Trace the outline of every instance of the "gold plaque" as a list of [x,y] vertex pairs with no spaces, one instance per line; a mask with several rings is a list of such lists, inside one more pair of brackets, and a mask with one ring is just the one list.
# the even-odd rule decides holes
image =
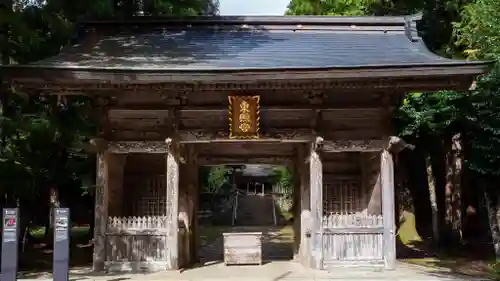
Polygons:
[[229,96],[229,127],[230,133],[229,135],[231,139],[255,139],[259,138],[260,108],[260,96]]

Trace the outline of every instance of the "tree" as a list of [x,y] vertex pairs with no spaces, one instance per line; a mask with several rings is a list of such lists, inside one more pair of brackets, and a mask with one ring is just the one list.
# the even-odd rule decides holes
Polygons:
[[[495,136],[491,131],[498,128],[491,118],[495,105],[488,104],[487,100],[492,100],[493,92],[488,94],[481,89],[485,87],[482,83],[497,83],[493,81],[478,82],[478,89],[469,95],[450,91],[433,93],[409,93],[396,115],[397,123],[397,132],[407,140],[417,144],[419,153],[406,153],[407,160],[402,163],[423,163],[419,169],[406,169],[415,181],[408,181],[414,195],[419,194],[425,198],[414,198],[413,202],[420,202],[416,211],[417,221],[425,223],[430,220],[429,205],[429,191],[421,193],[422,183],[435,185],[436,199],[440,223],[440,232],[447,235],[442,236],[441,242],[451,241],[446,233],[452,232],[454,226],[446,230],[447,224],[456,224],[447,221],[449,212],[450,191],[460,189],[469,195],[465,200],[472,198],[477,189],[469,188],[462,183],[462,178],[470,178],[462,174],[477,171],[481,166],[482,172],[492,176],[496,173],[493,159],[497,159],[498,155],[494,148],[488,146],[485,140]],[[286,14],[299,15],[311,14],[322,15],[399,15],[422,13],[423,18],[419,25],[419,34],[431,50],[443,56],[460,58],[467,57],[494,57],[498,52],[498,31],[500,18],[498,0],[478,0],[474,1],[436,0],[401,1],[389,0],[349,0],[337,1],[291,0]],[[465,163],[469,168],[465,171],[457,169],[457,161]],[[432,177],[426,177],[427,171],[431,171]],[[463,208],[467,208],[471,202],[465,202]],[[461,149],[460,153],[456,153],[457,144]],[[425,167],[427,161],[431,167]]]
[[[91,190],[86,179],[95,170],[95,158],[84,151],[84,145],[96,131],[96,123],[93,119],[91,101],[81,97],[66,98],[51,96],[39,96],[35,93],[16,92],[0,83],[0,123],[0,192],[3,199],[1,203],[2,207],[11,206],[21,207],[22,227],[24,234],[31,223],[36,225],[47,224],[49,209],[55,205],[72,205],[81,204],[81,196]],[[149,6],[145,7],[135,0],[93,0],[85,1],[41,0],[35,1],[14,0],[3,1],[0,7],[0,56],[3,64],[33,62],[57,54],[72,38],[76,21],[83,19],[95,19],[113,17],[129,17],[137,14],[140,8],[145,14],[160,15],[183,15],[216,14],[218,10],[218,2],[214,0],[153,0],[146,2]],[[93,205],[87,205],[87,209],[93,209]]]
[[498,109],[500,105],[500,67],[498,62],[500,57],[500,2],[496,0],[477,0],[464,7],[462,14],[463,21],[454,24],[458,44],[464,48],[464,54],[470,58],[479,59],[490,59],[496,61],[496,66],[488,75],[479,79],[468,97],[470,106],[467,115],[469,130],[470,148],[472,152],[467,162],[469,168],[476,173],[478,179],[477,183],[484,196],[495,254],[500,261],[500,232],[498,219],[500,214],[500,192],[496,186],[496,182],[500,179],[500,118],[498,118]]

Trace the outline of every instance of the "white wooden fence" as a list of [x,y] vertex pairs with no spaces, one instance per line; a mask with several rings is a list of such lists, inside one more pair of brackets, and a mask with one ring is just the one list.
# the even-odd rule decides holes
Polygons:
[[[105,255],[106,257],[106,267],[111,271],[153,271],[165,269],[166,265],[166,236],[167,216],[147,216],[137,217],[133,217],[109,217],[107,226]],[[181,239],[183,240],[184,230],[180,230]]]
[[337,263],[347,263],[356,264],[356,262],[364,263],[368,262],[375,263],[383,261],[383,219],[381,215],[371,215],[364,213],[341,214],[335,213],[331,213],[323,217],[323,235],[322,244],[323,257],[325,265]]
[[167,216],[133,216],[131,217],[108,217],[108,230],[112,230],[116,232],[120,232],[122,230],[133,230],[162,229],[166,228]]

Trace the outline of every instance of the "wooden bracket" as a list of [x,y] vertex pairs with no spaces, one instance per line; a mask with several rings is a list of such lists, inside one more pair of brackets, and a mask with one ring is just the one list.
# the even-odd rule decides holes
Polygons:
[[94,152],[103,152],[107,150],[108,148],[108,141],[100,138],[89,139],[90,150]]
[[387,150],[391,153],[393,154],[397,154],[404,150],[404,149],[408,149],[412,150],[416,147],[415,146],[407,143],[402,139],[400,137],[394,136],[390,136],[388,142],[386,149]]

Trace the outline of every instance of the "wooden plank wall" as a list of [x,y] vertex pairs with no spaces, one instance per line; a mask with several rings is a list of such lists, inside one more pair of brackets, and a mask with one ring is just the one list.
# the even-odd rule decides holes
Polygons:
[[[383,219],[380,212],[376,213],[368,213],[368,206],[371,200],[379,204],[381,200],[379,192],[377,193],[377,181],[380,167],[378,153],[367,153],[351,152],[349,153],[337,153],[325,155],[324,160],[323,206],[322,241],[321,248],[323,252],[325,266],[336,264],[351,265],[362,263],[383,263]],[[378,198],[372,195],[378,193]]]

